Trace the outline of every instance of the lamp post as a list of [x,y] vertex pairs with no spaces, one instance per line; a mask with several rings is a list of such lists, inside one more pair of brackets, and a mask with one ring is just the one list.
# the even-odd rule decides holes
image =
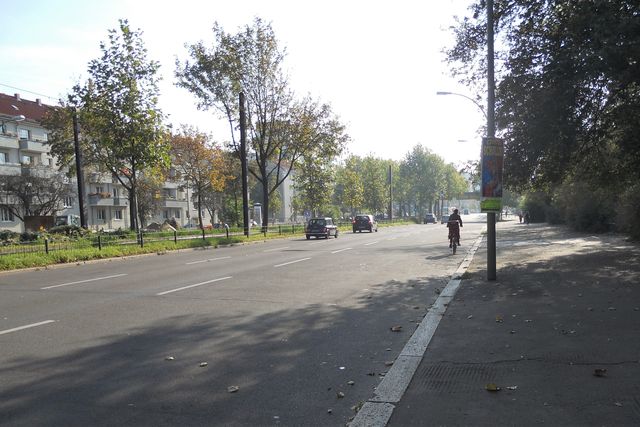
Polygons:
[[77,111],[75,107],[73,107],[73,125],[74,147],[76,167],[76,171],[78,194],[78,200],[80,219],[80,224],[82,228],[87,228],[84,206],[84,183],[82,167],[82,155],[79,144],[79,135],[77,115]]
[[[445,91],[438,91],[435,95],[453,95],[462,97],[474,103],[482,112],[487,122],[487,139],[495,137],[495,118],[494,114],[495,96],[495,86],[493,78],[493,18],[492,14],[493,8],[493,1],[489,0],[487,3],[487,10],[488,18],[487,29],[489,42],[488,63],[488,93],[487,110],[479,103],[471,97],[460,93]],[[487,212],[487,280],[496,280],[496,216],[495,212]]]

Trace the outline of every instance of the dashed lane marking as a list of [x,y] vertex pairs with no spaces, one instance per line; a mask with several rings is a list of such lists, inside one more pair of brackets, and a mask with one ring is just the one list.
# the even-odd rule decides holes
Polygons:
[[71,282],[55,285],[43,287],[42,286],[41,290],[45,290],[50,289],[67,286],[84,283],[109,279],[119,277],[125,276],[128,274],[117,274],[115,275],[107,276],[77,281]]
[[233,277],[231,276],[226,276],[228,277],[224,277],[211,280],[194,284],[185,286],[178,288],[166,291],[156,294],[157,296],[161,296],[172,293],[192,288],[201,286],[212,283],[217,282],[224,280],[230,279]]

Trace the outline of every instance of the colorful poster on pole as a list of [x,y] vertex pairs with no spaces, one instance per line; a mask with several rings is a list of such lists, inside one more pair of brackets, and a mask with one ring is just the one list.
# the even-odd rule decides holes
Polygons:
[[482,176],[481,199],[481,212],[500,212],[502,208],[502,197],[503,185],[502,187],[504,153],[503,140],[498,138],[483,138],[482,146],[481,167]]

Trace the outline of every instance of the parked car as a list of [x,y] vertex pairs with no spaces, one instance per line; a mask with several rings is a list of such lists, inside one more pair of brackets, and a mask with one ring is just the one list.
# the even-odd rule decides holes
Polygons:
[[469,215],[469,211],[468,209],[464,209],[463,214],[465,215]]
[[353,233],[356,233],[356,231],[368,230],[369,232],[378,231],[378,224],[374,216],[366,214],[362,214],[357,216],[352,220]]
[[424,218],[423,223],[423,224],[436,223],[436,219],[435,215],[431,213],[427,213]]
[[336,238],[338,238],[338,228],[333,222],[332,218],[328,217],[322,218],[311,218],[307,223],[305,227],[305,231],[306,239],[309,240],[311,236],[315,236],[317,238],[323,237],[327,239],[332,235]]
[[449,220],[450,215],[443,215],[441,218],[441,224],[446,224]]

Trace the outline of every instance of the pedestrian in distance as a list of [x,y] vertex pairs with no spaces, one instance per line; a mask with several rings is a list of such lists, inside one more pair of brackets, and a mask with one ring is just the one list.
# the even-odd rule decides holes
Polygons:
[[523,219],[523,214],[521,210],[518,215],[519,217],[519,223],[522,223]]

